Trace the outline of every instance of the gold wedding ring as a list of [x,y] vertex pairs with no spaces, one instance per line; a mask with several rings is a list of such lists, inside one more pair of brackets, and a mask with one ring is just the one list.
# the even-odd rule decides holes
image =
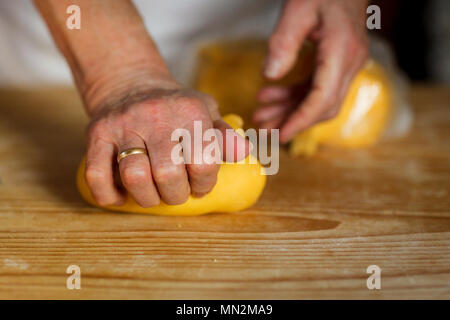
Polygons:
[[118,163],[123,159],[131,155],[142,154],[147,154],[147,149],[143,148],[130,148],[119,153],[117,157],[117,161]]

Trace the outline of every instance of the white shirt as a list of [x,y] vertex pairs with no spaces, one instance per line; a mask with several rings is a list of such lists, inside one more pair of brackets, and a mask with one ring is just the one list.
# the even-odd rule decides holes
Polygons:
[[[134,0],[135,4],[143,18],[146,26],[175,76],[181,81],[185,80],[192,65],[194,49],[198,43],[233,37],[250,36],[269,36],[275,25],[281,5],[281,0]],[[57,49],[44,22],[31,0],[0,1],[0,85],[26,86],[52,84],[61,84],[66,85],[73,83],[70,71],[64,59]],[[83,14],[81,10],[81,28]],[[60,13],[68,16],[64,11]]]

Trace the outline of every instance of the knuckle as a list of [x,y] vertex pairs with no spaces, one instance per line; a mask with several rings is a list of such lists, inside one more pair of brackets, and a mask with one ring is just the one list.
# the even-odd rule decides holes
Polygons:
[[163,166],[155,169],[154,176],[155,180],[159,183],[164,185],[183,178],[183,174],[182,170],[178,167],[173,165]]
[[210,110],[217,111],[219,110],[219,107],[217,102],[212,96],[207,94],[203,94],[203,96],[207,104],[210,109]]
[[182,107],[186,112],[188,112],[193,115],[197,115],[201,112],[204,111],[204,107],[202,102],[199,99],[191,97],[181,97],[177,98],[176,103]]
[[102,120],[98,120],[90,123],[88,127],[88,135],[91,137],[96,137],[104,135],[107,130],[106,122]]
[[123,182],[126,186],[135,185],[141,185],[145,183],[149,180],[149,171],[144,168],[133,166],[128,166],[123,169],[121,173],[123,181]]
[[154,98],[154,99],[146,101],[145,103],[140,104],[135,107],[137,111],[136,114],[153,114],[158,116],[160,115],[164,115],[167,109],[163,107],[168,106],[168,102],[166,99],[160,98]]
[[85,178],[88,185],[92,185],[103,182],[107,177],[107,175],[105,171],[100,169],[96,167],[87,165],[85,172]]

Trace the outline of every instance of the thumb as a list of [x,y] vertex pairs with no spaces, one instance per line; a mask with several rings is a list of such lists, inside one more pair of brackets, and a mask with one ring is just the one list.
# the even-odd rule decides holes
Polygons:
[[275,80],[281,79],[291,70],[295,63],[300,49],[306,38],[316,25],[318,20],[315,1],[308,1],[288,0],[284,7],[280,18],[278,24],[269,41],[268,52],[264,68],[264,76],[270,79]]
[[218,141],[222,154],[223,161],[228,162],[237,162],[242,160],[246,158],[250,152],[250,143],[247,139],[237,132],[229,125],[221,119],[214,121],[214,128],[220,132]]

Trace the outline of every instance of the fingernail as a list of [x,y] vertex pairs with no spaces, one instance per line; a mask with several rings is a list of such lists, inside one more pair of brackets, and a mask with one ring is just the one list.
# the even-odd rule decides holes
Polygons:
[[281,65],[278,59],[271,59],[269,58],[268,62],[265,69],[264,74],[267,78],[275,78],[278,76]]

